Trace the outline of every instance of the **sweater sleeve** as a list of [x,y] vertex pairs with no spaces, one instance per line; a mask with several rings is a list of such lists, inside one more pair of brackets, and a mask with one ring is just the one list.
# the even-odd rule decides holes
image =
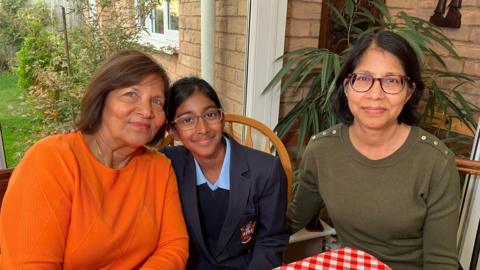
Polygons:
[[70,219],[71,201],[71,191],[73,187],[73,177],[68,168],[65,161],[65,156],[61,154],[52,147],[44,142],[39,142],[30,149],[15,170],[10,179],[8,188],[3,201],[0,217],[1,269],[62,269],[66,239]]
[[178,190],[176,178],[171,166],[170,166],[163,210],[161,229],[158,245],[156,250],[141,268],[145,270],[150,269],[174,270],[185,268],[188,255],[188,236],[183,216]]
[[438,173],[432,180],[430,184],[428,197],[426,198],[427,208],[427,214],[424,225],[423,248],[423,269],[429,270],[458,269],[458,254],[456,246],[456,239],[458,227],[458,211],[460,192],[459,176],[455,164],[454,156],[451,152],[447,161],[443,168],[438,168]]
[[287,204],[287,179],[279,159],[276,158],[271,170],[270,176],[266,182],[259,204],[258,231],[256,237],[255,245],[253,249],[252,260],[248,269],[256,270],[259,269],[270,269],[281,264],[281,253],[287,249],[288,241],[288,234],[285,215]]
[[291,202],[287,212],[287,221],[290,232],[293,233],[305,227],[310,220],[317,214],[318,214],[323,204],[323,200],[321,198],[318,187],[318,178],[315,171],[316,167],[315,160],[315,152],[312,148],[312,142],[310,142],[306,149],[299,168],[294,177],[294,183],[297,183],[297,189]]

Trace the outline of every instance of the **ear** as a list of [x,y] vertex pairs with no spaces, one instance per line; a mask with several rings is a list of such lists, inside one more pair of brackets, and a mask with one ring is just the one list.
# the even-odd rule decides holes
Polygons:
[[180,141],[180,139],[177,129],[173,126],[169,126],[168,131],[168,133],[175,139],[173,140]]
[[408,102],[412,95],[415,91],[416,87],[415,83],[412,83],[412,86],[408,88],[407,96],[406,97],[404,103],[405,105]]
[[348,78],[345,78],[343,84],[343,92],[346,98],[348,99],[348,95],[347,91],[348,92],[347,90],[349,85],[348,82]]

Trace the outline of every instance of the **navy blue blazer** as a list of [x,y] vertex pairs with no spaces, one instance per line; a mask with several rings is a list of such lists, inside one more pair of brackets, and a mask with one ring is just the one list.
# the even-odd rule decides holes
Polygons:
[[[203,270],[214,269],[250,269],[255,270],[270,269],[281,264],[281,253],[287,249],[288,241],[288,234],[286,222],[287,194],[287,181],[284,171],[278,158],[268,154],[240,145],[231,138],[230,190],[228,210],[218,240],[216,250],[208,251],[202,232],[196,188],[196,171],[193,157],[189,151],[182,146],[168,147],[162,150],[171,160],[177,177],[182,205],[190,240],[190,254],[186,269],[199,269]],[[253,235],[245,234],[246,229],[251,229],[253,222],[255,222]]]

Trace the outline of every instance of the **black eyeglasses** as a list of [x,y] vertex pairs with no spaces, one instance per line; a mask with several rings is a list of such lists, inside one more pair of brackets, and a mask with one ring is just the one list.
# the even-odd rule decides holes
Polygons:
[[175,119],[175,120],[171,123],[176,125],[178,129],[185,130],[190,130],[195,128],[200,118],[202,118],[206,123],[211,124],[216,124],[220,123],[223,118],[223,110],[219,108],[216,109],[212,109],[205,112],[201,115],[200,116],[190,115],[183,115]]
[[360,73],[352,73],[348,75],[348,82],[351,88],[356,92],[366,92],[370,90],[377,79],[380,83],[381,89],[387,94],[398,94],[404,89],[407,82],[410,82],[410,78],[408,76],[400,75],[390,75],[380,78],[376,78],[368,74]]

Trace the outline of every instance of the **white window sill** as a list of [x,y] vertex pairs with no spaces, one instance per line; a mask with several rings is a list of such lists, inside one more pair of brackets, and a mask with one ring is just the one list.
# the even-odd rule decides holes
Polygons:
[[178,54],[179,48],[179,43],[177,38],[177,40],[173,38],[165,37],[159,37],[159,35],[151,35],[147,33],[143,33],[140,35],[139,42],[142,44],[151,46],[155,49],[163,53],[171,55]]

